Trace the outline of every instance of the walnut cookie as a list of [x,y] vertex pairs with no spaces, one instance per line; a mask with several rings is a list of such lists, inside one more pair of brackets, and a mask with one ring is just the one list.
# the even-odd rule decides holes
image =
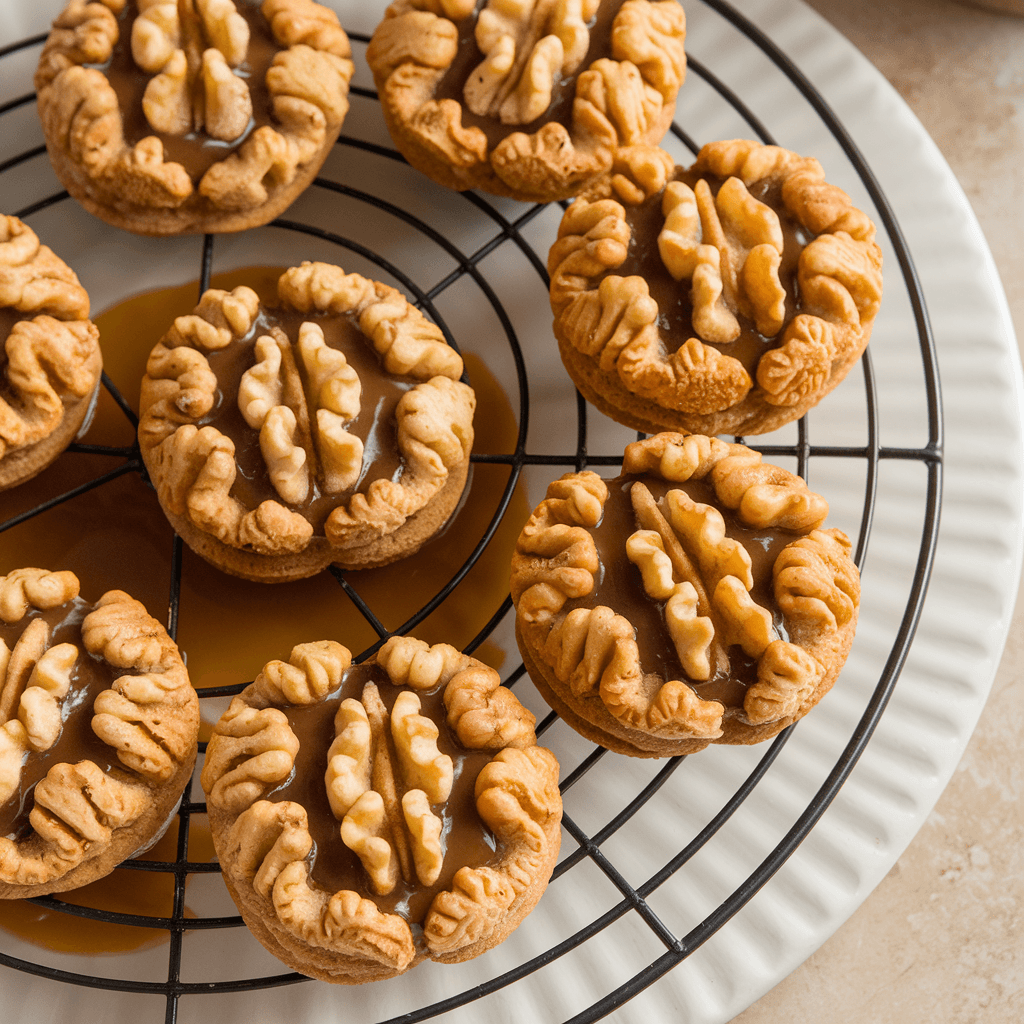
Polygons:
[[32,897],[76,888],[107,874],[124,860],[150,847],[164,831],[192,774],[196,757],[199,720],[198,700],[176,645],[143,605],[122,591],[108,591],[92,605],[79,597],[79,582],[73,573],[20,568],[0,578],[0,898]]
[[431,646],[410,637],[392,637],[372,660],[353,667],[348,649],[330,640],[294,647],[288,662],[272,661],[232,703],[212,732],[202,773],[212,833],[226,883],[248,926],[267,949],[299,972],[328,982],[355,984],[399,975],[425,959],[451,963],[472,959],[504,940],[531,910],[546,888],[560,845],[561,800],[555,756],[536,744],[534,716],[503,686],[495,670],[445,644]]
[[40,115],[53,167],[64,186],[89,212],[118,227],[148,235],[237,231],[267,223],[285,209],[311,182],[334,143],[348,109],[348,87],[353,71],[349,41],[334,12],[310,0],[72,0],[53,24],[34,77]]
[[602,198],[578,199],[565,213],[548,261],[554,328],[565,367],[583,395],[614,420],[649,434],[664,429],[735,435],[766,433],[802,416],[843,379],[865,349],[882,296],[881,251],[874,241],[875,226],[840,189],[826,182],[819,162],[779,148],[740,139],[704,145],[690,169],[675,167],[669,154],[650,146],[621,152]]
[[859,572],[849,556],[850,542],[840,529],[822,529],[829,506],[796,475],[766,463],[749,448],[705,436],[663,433],[626,447],[622,477],[606,481],[589,471],[569,474],[554,482],[521,533],[512,562],[511,589],[517,612],[517,637],[528,671],[546,701],[582,735],[616,752],[646,757],[688,754],[713,743],[754,743],[771,737],[806,714],[833,685],[852,644],[859,605]]
[[150,355],[141,391],[139,437],[142,455],[167,518],[190,547],[217,567],[247,579],[275,582],[310,576],[332,563],[351,569],[383,565],[413,553],[444,525],[459,501],[467,479],[473,436],[474,392],[460,380],[464,364],[440,332],[395,289],[328,264],[306,263],[286,271],[278,281],[279,306],[264,307],[252,289],[208,290],[192,314],[178,318]]
[[375,32],[367,51],[391,137],[408,162],[438,183],[457,190],[476,188],[525,201],[551,201],[576,195],[609,169],[618,147],[659,142],[671,123],[677,94],[685,73],[685,15],[675,0],[395,0]]
[[74,272],[46,246],[42,245],[33,230],[16,217],[0,215],[0,492],[28,480],[51,464],[82,429],[88,426],[103,368],[97,329],[89,319],[89,298]]

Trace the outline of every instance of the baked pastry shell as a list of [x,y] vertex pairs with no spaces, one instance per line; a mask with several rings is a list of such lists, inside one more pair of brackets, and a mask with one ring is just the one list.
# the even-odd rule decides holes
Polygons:
[[1,340],[5,350],[0,360],[0,375],[5,385],[0,396],[0,419],[4,420],[4,436],[0,438],[0,491],[24,483],[52,464],[78,434],[88,426],[97,399],[103,366],[98,330],[89,318],[89,298],[74,272],[50,248],[42,244],[33,230],[17,217],[0,215],[0,313],[24,322],[14,324],[10,334]]
[[[348,108],[348,85],[354,69],[349,41],[332,10],[309,0],[267,0],[261,5],[271,38],[292,63],[270,65],[277,79],[266,83],[270,93],[268,123],[240,135],[227,156],[213,165],[220,177],[215,183],[207,168],[192,173],[167,155],[157,131],[129,144],[124,135],[124,115],[104,69],[116,45],[129,46],[124,32],[126,0],[101,0],[88,4],[73,0],[55,21],[45,45],[35,77],[38,106],[49,156],[60,182],[89,212],[116,227],[149,236],[234,232],[266,224],[290,205],[310,184],[335,143]],[[216,50],[225,44],[204,36],[201,46]],[[145,72],[165,79],[167,67]],[[168,48],[192,45],[173,37]]]
[[86,211],[114,227],[140,235],[162,237],[186,234],[219,234],[239,232],[267,224],[288,209],[312,183],[337,140],[341,127],[340,122],[287,185],[271,185],[267,190],[267,199],[255,207],[243,210],[209,210],[207,202],[189,201],[176,209],[163,209],[125,202],[97,188],[88,173],[63,150],[47,140],[47,149],[57,178],[64,187]]
[[[343,646],[327,640],[294,648],[288,663],[271,662],[242,693],[215,728],[202,776],[215,846],[222,864],[225,882],[247,925],[263,945],[285,963],[308,976],[339,984],[357,984],[398,976],[426,959],[452,964],[474,958],[503,941],[531,911],[543,893],[556,862],[560,843],[561,800],[557,786],[558,765],[551,753],[535,745],[534,718],[499,682],[496,671],[444,644],[430,646],[410,637],[393,637],[373,660],[402,692],[445,692],[448,728],[464,750],[494,755],[476,780],[477,807],[484,798],[480,780],[495,767],[509,772],[503,799],[512,798],[529,833],[528,841],[509,817],[497,827],[513,829],[501,837],[491,864],[457,870],[452,889],[436,893],[416,938],[402,918],[386,913],[387,926],[380,925],[380,912],[360,904],[360,920],[376,922],[374,928],[397,928],[404,952],[400,960],[382,940],[379,954],[372,952],[373,937],[364,943],[359,935],[362,924],[332,920],[330,911],[341,899],[355,902],[356,892],[327,893],[302,883],[300,889],[313,895],[299,900],[306,909],[295,923],[282,914],[282,876],[297,866],[278,854],[286,840],[274,831],[263,835],[246,820],[255,812],[265,822],[269,805],[278,809],[278,818],[295,821],[294,803],[269,804],[262,797],[295,770],[286,763],[274,773],[253,767],[259,781],[245,782],[247,764],[266,764],[270,742],[245,741],[249,762],[232,753],[231,738],[242,734],[231,720],[253,722],[270,711],[317,704],[338,690],[351,656]],[[467,892],[460,878],[466,874],[516,880],[514,898],[491,910],[482,929],[456,929],[447,943],[444,921]],[[489,724],[482,730],[465,723],[482,715]],[[290,841],[293,857],[300,856],[307,843]],[[492,896],[478,890],[474,898],[482,908]],[[250,841],[257,845],[255,859],[245,852]],[[308,878],[310,867],[300,859],[300,873]]]
[[[375,79],[384,120],[398,149],[411,165],[441,185],[459,191],[478,188],[495,195],[526,201],[546,202],[575,197],[610,169],[615,151],[621,146],[658,143],[672,123],[676,96],[685,74],[685,16],[675,0],[631,0],[631,17],[638,11],[659,23],[644,45],[645,60],[630,50],[636,65],[624,55],[608,61],[601,76],[592,64],[575,69],[573,78],[592,71],[601,83],[593,89],[576,87],[575,102],[568,128],[541,115],[492,146],[477,128],[465,129],[461,121],[467,112],[464,99],[435,100],[435,90],[454,59],[453,41],[458,37],[457,23],[433,12],[429,0],[392,3],[367,50],[367,59]],[[621,86],[624,93],[618,105],[643,112],[636,121],[618,119],[608,95]],[[624,78],[630,78],[631,100],[625,100]],[[436,38],[444,39],[438,50]],[[475,45],[472,39],[460,45]]]
[[[602,517],[608,490],[594,474],[570,474],[555,482],[525,527],[512,562],[511,589],[517,610],[516,636],[527,670],[544,699],[581,735],[613,751],[639,757],[665,757],[697,752],[712,743],[749,744],[769,739],[808,713],[833,686],[849,653],[855,633],[860,592],[858,571],[849,556],[850,542],[840,530],[822,528],[827,505],[794,475],[764,463],[749,448],[702,436],[664,433],[628,446],[623,470],[629,477],[659,479],[674,483],[711,478],[720,464],[714,487],[736,507],[760,485],[789,490],[784,521],[800,519],[811,523],[794,529],[776,524],[771,527],[792,538],[773,560],[774,591],[785,630],[788,666],[773,677],[765,641],[761,643],[755,684],[747,687],[743,707],[728,710],[711,696],[695,711],[686,704],[699,694],[691,677],[677,675],[686,687],[678,697],[679,684],[645,668],[635,642],[637,626],[616,609],[614,595],[585,614],[586,649],[569,620],[573,597],[589,594],[601,563],[593,544],[583,537]],[[745,707],[755,689],[761,706]],[[724,630],[721,610],[717,612],[716,632]],[[588,672],[589,686],[580,684],[579,672]],[[693,558],[706,582],[708,578],[700,559]],[[692,554],[692,535],[683,545]]]
[[[548,261],[554,332],[564,366],[585,399],[619,423],[647,433],[678,429],[712,436],[765,434],[801,417],[839,385],[859,359],[869,341],[882,294],[881,252],[874,240],[875,226],[839,188],[828,183],[819,162],[782,149],[746,140],[729,140],[705,145],[687,174],[737,185],[748,208],[727,210],[733,222],[721,239],[725,216],[713,228],[696,217],[683,229],[669,221],[676,211],[675,180],[684,176],[669,155],[656,147],[638,147],[621,156],[609,178],[565,212]],[[749,237],[764,229],[750,194],[761,187],[774,191],[785,217],[807,236],[785,300],[785,311],[755,347],[760,350],[751,369],[723,351],[705,328],[703,338],[692,320],[683,317],[669,330],[664,321],[673,311],[660,309],[642,275],[617,276],[620,267],[638,247],[649,247],[660,274],[669,274],[665,247],[680,261],[676,285],[707,318],[740,317],[735,329],[756,334],[745,276],[758,248]],[[664,227],[657,238],[636,238],[627,220],[628,208],[659,203]],[[741,300],[728,297],[741,285],[722,286],[727,262],[743,288]],[[785,256],[780,234],[773,244]],[[709,275],[707,251],[715,258]],[[778,275],[771,287],[782,288]]]
[[[404,467],[396,481],[368,476],[355,491],[342,489],[324,526],[315,529],[301,515],[302,501],[290,503],[279,494],[251,508],[230,493],[238,471],[224,469],[224,459],[234,459],[235,443],[205,421],[207,413],[237,399],[235,395],[221,396],[207,357],[241,344],[259,333],[263,308],[256,293],[247,288],[207,291],[190,317],[179,317],[152,352],[142,384],[139,433],[141,452],[169,521],[194,551],[222,570],[253,581],[282,582],[310,576],[332,564],[347,568],[367,568],[391,563],[413,553],[443,527],[459,503],[468,479],[475,395],[460,379],[464,364],[439,331],[395,289],[328,264],[306,263],[284,272],[278,284],[281,307],[288,315],[315,321],[319,314],[349,321],[366,344],[373,368],[415,382],[396,405],[397,445]],[[204,496],[210,471],[218,475],[213,501]],[[312,432],[317,422],[310,406],[307,418]]]
[[346,569],[367,569],[387,565],[413,554],[443,529],[461,501],[469,476],[468,459],[449,474],[448,480],[429,505],[409,517],[402,526],[371,547],[346,551],[332,546],[324,537],[313,537],[306,549],[300,552],[278,555],[266,555],[229,546],[194,525],[187,516],[163,509],[169,523],[191,549],[224,573],[255,582],[286,582],[307,578],[331,564]]
[[[147,850],[163,835],[177,811],[179,800],[190,780],[196,762],[199,721],[198,699],[176,646],[158,621],[151,617],[142,604],[122,591],[107,591],[95,604],[82,609],[82,644],[77,657],[99,659],[109,670],[113,684],[96,699],[102,710],[79,708],[73,713],[92,715],[92,731],[110,748],[113,765],[104,777],[114,792],[96,796],[97,778],[82,784],[79,768],[94,766],[101,775],[103,770],[86,759],[73,766],[55,760],[39,784],[53,780],[55,769],[83,786],[83,796],[72,795],[66,810],[51,786],[44,815],[57,825],[58,842],[33,828],[26,834],[0,844],[0,899],[24,898],[71,890],[103,877],[127,859]],[[46,610],[71,604],[77,596],[78,580],[69,572],[54,573],[37,569],[20,569],[0,578],[0,599],[8,625],[16,624],[33,610]],[[27,721],[23,703],[17,718]],[[90,836],[79,831],[81,820]],[[42,870],[48,877],[34,882]],[[90,805],[103,810],[82,811]],[[17,616],[19,604],[26,612]]]
[[98,346],[85,365],[85,371],[96,380],[90,394],[81,399],[71,395],[63,395],[64,414],[58,427],[47,437],[26,447],[13,450],[0,461],[0,491],[14,487],[31,479],[52,465],[74,440],[88,428],[98,399],[102,370],[102,356]]

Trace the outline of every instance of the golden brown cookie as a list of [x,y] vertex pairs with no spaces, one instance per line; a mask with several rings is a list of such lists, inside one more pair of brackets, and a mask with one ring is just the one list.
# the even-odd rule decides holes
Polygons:
[[139,439],[143,457],[169,521],[194,551],[224,571],[253,580],[276,582],[309,576],[333,563],[350,569],[383,565],[411,554],[443,526],[459,501],[466,482],[473,439],[474,392],[460,379],[464,364],[439,331],[395,289],[327,264],[308,262],[285,272],[278,281],[279,304],[268,308],[248,287],[207,291],[191,315],[178,318],[150,356],[141,389]]
[[75,888],[106,875],[122,861],[149,848],[163,833],[191,776],[196,757],[199,719],[198,701],[175,643],[141,604],[122,591],[108,591],[93,604],[79,597],[79,581],[72,573],[20,568],[0,578],[0,898],[32,897]]
[[295,646],[287,663],[273,660],[233,702],[213,731],[202,774],[212,833],[226,883],[248,926],[267,949],[297,971],[327,981],[349,985],[399,975],[424,959],[453,963],[474,958],[502,941],[531,910],[545,889],[559,850],[561,809],[557,760],[536,742],[533,715],[502,685],[496,671],[449,646],[393,636],[372,660],[353,667],[348,649],[330,640]]
[[566,211],[548,261],[555,332],[565,366],[583,396],[616,421],[649,434],[663,429],[738,435],[766,433],[802,416],[843,379],[867,345],[882,293],[881,255],[873,224],[840,189],[826,182],[819,162],[776,147],[738,140],[706,144],[690,169],[679,168],[663,150],[643,146],[620,154],[603,198],[579,199]]
[[353,72],[349,41],[332,10],[306,0],[71,0],[47,38],[35,78],[40,116],[51,160],[61,183],[88,211],[115,226],[146,235],[236,231],[265,224],[281,212],[309,185],[336,139],[348,108],[348,84]]
[[93,409],[102,371],[102,359],[98,342],[98,330],[89,319],[89,298],[74,272],[46,246],[41,245],[34,231],[16,217],[0,215],[0,492],[33,477],[53,462],[87,423]]
[[388,128],[397,147],[411,164],[437,182],[459,191],[474,188],[526,201],[550,201],[577,195],[610,167],[619,147],[659,142],[671,124],[677,93],[685,73],[685,15],[675,0],[398,0],[390,5],[367,50]]
[[590,471],[569,474],[554,482],[521,533],[512,563],[511,582],[519,644],[528,671],[547,702],[582,735],[616,752],[645,757],[688,754],[713,743],[754,743],[771,737],[806,714],[833,685],[852,644],[859,605],[859,572],[849,556],[850,542],[839,529],[823,529],[828,504],[794,474],[766,463],[750,448],[704,436],[663,433],[627,446],[621,477],[605,481]]

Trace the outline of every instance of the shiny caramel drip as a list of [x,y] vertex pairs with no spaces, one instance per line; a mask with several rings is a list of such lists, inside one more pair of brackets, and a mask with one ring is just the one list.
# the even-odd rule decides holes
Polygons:
[[[136,927],[74,916],[24,900],[2,900],[0,904],[0,928],[34,945],[57,952],[83,954],[124,953],[156,947],[167,941],[170,933],[160,928]],[[55,899],[74,906],[142,916],[170,918],[173,913],[174,877],[171,873],[121,868],[92,883],[60,894]],[[190,819],[187,859],[195,863],[212,862],[216,857],[205,816]],[[176,861],[178,828],[175,820],[161,839],[146,853],[139,855],[138,860],[161,862]],[[187,904],[183,913],[186,918],[197,917]]]

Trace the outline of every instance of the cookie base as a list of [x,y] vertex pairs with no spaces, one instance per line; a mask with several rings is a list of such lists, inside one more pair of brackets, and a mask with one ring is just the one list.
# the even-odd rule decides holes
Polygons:
[[64,395],[64,415],[59,425],[51,434],[35,443],[10,451],[0,459],[0,491],[7,490],[31,479],[49,467],[78,435],[88,429],[97,403],[102,370],[102,358],[98,347],[87,364],[90,372],[95,378],[95,384],[89,393],[82,398]]
[[[475,958],[503,942],[530,913],[545,891],[559,854],[561,834],[560,822],[556,821],[544,828],[546,840],[546,857],[537,872],[537,880],[517,897],[491,933],[478,941],[450,953],[429,953],[418,940],[416,956],[404,970],[396,970],[371,959],[353,956],[304,944],[276,922],[271,901],[255,892],[251,886],[239,886],[227,870],[223,870],[224,882],[246,925],[264,947],[289,967],[311,978],[335,984],[353,985],[383,980],[404,974],[426,959],[441,963],[460,963]],[[211,831],[216,845],[219,837],[226,834],[235,817],[211,806],[209,813]],[[222,865],[226,869],[225,859],[218,850]]]
[[289,582],[314,575],[333,564],[345,569],[360,569],[380,567],[410,556],[441,530],[459,503],[468,480],[469,459],[451,471],[445,484],[426,506],[411,516],[394,532],[366,545],[345,549],[332,546],[325,537],[314,537],[306,548],[299,552],[280,555],[265,555],[228,545],[195,526],[187,516],[174,513],[164,507],[164,512],[171,525],[192,551],[223,572],[251,581],[268,583]]
[[756,386],[736,405],[718,412],[702,414],[669,408],[629,391],[615,371],[605,371],[591,358],[579,352],[560,329],[560,317],[555,317],[554,330],[563,364],[576,387],[587,401],[616,422],[644,433],[653,434],[668,430],[717,436],[722,435],[742,436],[768,433],[800,418],[840,383],[860,358],[870,338],[871,326],[863,331],[860,345],[848,354],[847,358],[835,364],[826,389],[793,406],[779,406],[767,402]]
[[[586,739],[611,751],[633,757],[658,758],[698,752],[709,745],[709,741],[692,739],[684,740],[661,738],[626,729],[606,710],[598,697],[581,701],[564,694],[565,687],[546,664],[534,656],[523,635],[518,620],[515,627],[515,635],[526,670],[539,693],[548,704],[569,726]],[[575,706],[570,706],[567,699],[575,699]],[[576,711],[586,708],[586,716]]]
[[287,184],[264,183],[268,198],[259,205],[240,210],[219,209],[196,190],[177,207],[156,207],[134,203],[109,193],[47,138],[47,149],[56,175],[71,196],[92,215],[115,227],[145,236],[172,236],[184,234],[233,233],[265,225],[289,207],[312,182],[339,136],[341,126],[329,126],[324,142],[306,164],[297,169],[296,176]]
[[[78,888],[108,875],[123,862],[148,850],[162,837],[175,817],[181,796],[191,779],[196,760],[196,753],[194,749],[190,757],[180,764],[172,776],[165,782],[151,788],[152,802],[141,816],[129,825],[114,830],[110,843],[95,857],[86,859],[62,876],[45,883],[28,885],[0,882],[0,899],[27,898],[59,893]],[[198,700],[194,698],[196,728],[198,726]],[[138,780],[125,774],[125,778],[133,782]]]
[[[374,75],[385,124],[396,147],[409,164],[436,183],[455,191],[481,190],[493,195],[525,202],[544,203],[570,199],[595,189],[602,191],[599,184],[611,175],[614,156],[613,148],[594,146],[590,167],[560,176],[548,167],[546,173],[533,175],[535,187],[517,187],[509,183],[497,170],[495,164],[496,147],[487,151],[483,159],[455,164],[421,141],[420,136],[408,127],[407,119],[395,110],[389,101],[388,76]],[[671,125],[675,110],[674,99],[636,143],[658,145]]]
[[833,686],[852,644],[856,623],[856,614],[831,644],[810,651],[828,667],[818,685],[793,715],[774,721],[755,725],[727,715],[722,722],[723,735],[712,740],[660,737],[624,726],[608,712],[599,696],[575,697],[549,666],[534,654],[517,619],[515,635],[525,667],[539,693],[549,705],[571,727],[586,739],[614,752],[636,757],[663,757],[685,755],[698,752],[711,744],[750,745],[771,739],[801,718],[816,705]]

